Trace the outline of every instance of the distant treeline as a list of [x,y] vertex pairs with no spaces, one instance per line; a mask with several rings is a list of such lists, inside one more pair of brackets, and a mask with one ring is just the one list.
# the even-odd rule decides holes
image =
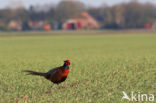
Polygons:
[[87,12],[96,19],[100,23],[101,29],[106,28],[115,29],[119,29],[142,28],[148,23],[152,25],[156,20],[156,5],[148,3],[143,3],[145,4],[135,1],[137,0],[133,0],[133,1],[126,3],[119,4],[112,6],[108,6],[104,4],[102,6],[98,7],[90,7],[85,5],[81,2],[77,1],[62,1],[58,4],[56,5],[48,4],[50,5],[36,6],[30,6],[30,7],[26,9],[27,8],[7,9],[9,8],[1,9],[0,12],[0,28],[2,29],[6,29],[8,24],[11,20],[14,20],[23,23],[21,24],[25,24],[30,21],[46,21],[50,24],[62,23],[68,19],[71,18],[80,16],[80,12],[85,11]]

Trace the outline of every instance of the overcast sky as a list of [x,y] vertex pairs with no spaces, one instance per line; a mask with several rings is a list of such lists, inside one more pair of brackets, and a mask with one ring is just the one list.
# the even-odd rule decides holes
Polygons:
[[[40,5],[45,4],[50,4],[48,3],[55,4],[56,4],[60,1],[62,0],[0,0],[0,8],[8,7],[9,6],[13,6],[11,7],[17,6],[17,3],[21,5],[25,5],[23,6],[28,7],[31,5],[35,5],[40,4]],[[84,2],[86,5],[96,6],[100,6],[102,4],[112,5],[117,4],[123,2],[128,2],[132,0],[79,0],[80,1]],[[156,0],[139,0],[137,1],[144,2],[148,2],[155,3],[156,5]],[[78,0],[74,0],[77,1],[78,1]]]

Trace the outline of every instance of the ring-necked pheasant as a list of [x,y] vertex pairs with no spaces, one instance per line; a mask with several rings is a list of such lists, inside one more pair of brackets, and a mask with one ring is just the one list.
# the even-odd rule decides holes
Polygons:
[[65,65],[58,67],[52,69],[46,73],[37,72],[29,70],[24,70],[24,72],[27,72],[31,75],[35,75],[42,76],[54,83],[57,84],[58,84],[65,81],[67,77],[69,72],[70,60],[66,60],[65,62],[64,60],[64,64]]

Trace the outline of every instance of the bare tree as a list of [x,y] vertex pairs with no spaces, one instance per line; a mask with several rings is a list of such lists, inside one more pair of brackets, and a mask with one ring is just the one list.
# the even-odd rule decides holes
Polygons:
[[58,21],[62,22],[69,18],[75,17],[79,16],[80,12],[82,11],[84,7],[83,8],[84,5],[82,3],[74,1],[61,1],[57,6],[56,10],[56,14]]

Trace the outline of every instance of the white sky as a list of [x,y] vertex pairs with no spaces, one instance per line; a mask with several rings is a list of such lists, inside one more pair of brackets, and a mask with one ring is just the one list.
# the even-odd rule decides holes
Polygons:
[[[6,7],[11,6],[13,7],[17,5],[17,3],[20,4],[24,5],[25,7],[29,7],[31,5],[35,5],[40,4],[38,5],[46,4],[50,4],[48,3],[55,4],[56,4],[62,0],[0,0],[0,8],[2,8]],[[78,0],[81,1],[83,2],[87,5],[96,6],[100,6],[102,4],[106,4],[111,5],[118,4],[118,3],[131,1],[132,0]],[[155,3],[156,5],[156,0],[139,0],[137,1],[144,2],[148,2]],[[75,0],[75,1],[79,1],[77,0]]]

